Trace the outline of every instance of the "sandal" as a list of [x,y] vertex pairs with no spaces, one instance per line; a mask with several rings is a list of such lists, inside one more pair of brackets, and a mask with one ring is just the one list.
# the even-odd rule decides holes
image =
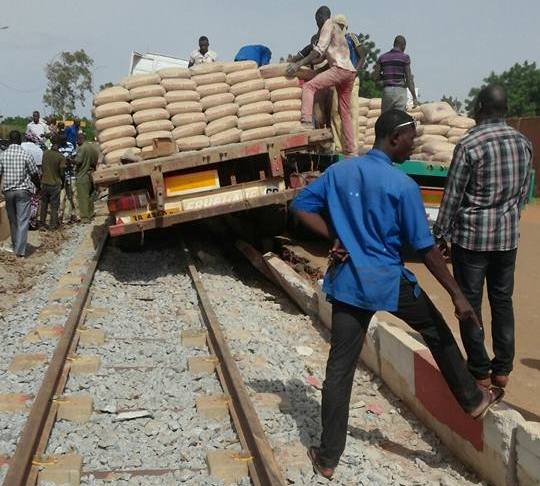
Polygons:
[[480,420],[484,418],[490,408],[494,405],[500,402],[504,396],[505,392],[502,388],[493,387],[486,389],[482,389],[483,398],[482,403],[484,403],[484,399],[486,398],[486,394],[488,400],[484,407],[481,411],[476,414],[471,414],[471,417],[476,420]]
[[307,452],[307,454],[312,464],[314,472],[321,475],[327,480],[332,481],[335,468],[324,467],[320,464],[319,449],[318,447],[310,447]]

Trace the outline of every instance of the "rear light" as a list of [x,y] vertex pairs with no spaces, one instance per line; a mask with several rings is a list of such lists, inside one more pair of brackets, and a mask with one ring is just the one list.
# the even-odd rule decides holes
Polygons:
[[107,203],[109,212],[114,213],[121,211],[133,210],[138,209],[147,208],[149,204],[149,200],[148,191],[143,190],[111,196],[110,195]]

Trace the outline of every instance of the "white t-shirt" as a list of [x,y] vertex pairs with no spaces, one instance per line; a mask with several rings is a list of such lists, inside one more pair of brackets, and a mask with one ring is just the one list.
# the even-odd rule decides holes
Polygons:
[[49,130],[45,122],[40,119],[39,123],[34,123],[34,121],[31,121],[31,122],[27,124],[26,131],[27,133],[30,132],[40,140],[44,137],[43,136],[49,133]]
[[190,64],[196,65],[198,64],[214,62],[217,60],[217,53],[209,49],[203,56],[198,48],[192,52],[190,56]]
[[39,167],[41,167],[42,163],[43,151],[38,145],[31,142],[24,142],[20,144],[22,149],[33,157],[35,164]]

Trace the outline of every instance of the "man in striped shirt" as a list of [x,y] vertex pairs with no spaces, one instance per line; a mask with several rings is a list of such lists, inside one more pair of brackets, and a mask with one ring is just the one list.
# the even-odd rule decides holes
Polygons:
[[491,85],[481,89],[476,101],[475,115],[478,124],[467,133],[456,147],[434,233],[439,238],[444,250],[446,237],[452,242],[452,261],[455,278],[480,319],[484,281],[486,281],[491,310],[494,359],[490,360],[484,345],[484,333],[476,326],[460,323],[461,336],[468,356],[468,367],[481,385],[505,387],[513,367],[514,349],[514,318],[512,300],[515,264],[519,235],[519,222],[521,210],[527,199],[532,161],[532,145],[524,136],[506,124],[504,120],[507,110],[506,93],[502,87]]
[[383,87],[382,102],[382,113],[391,109],[398,109],[406,112],[407,98],[407,90],[408,88],[412,96],[414,105],[418,104],[414,82],[410,66],[411,64],[410,57],[404,52],[406,47],[406,39],[400,35],[394,39],[394,47],[389,51],[379,57],[374,69],[374,80],[382,82]]

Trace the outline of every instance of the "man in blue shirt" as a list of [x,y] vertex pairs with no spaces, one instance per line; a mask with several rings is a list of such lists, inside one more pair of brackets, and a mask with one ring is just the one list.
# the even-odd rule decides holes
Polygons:
[[252,60],[257,62],[258,67],[269,64],[272,54],[269,48],[263,45],[248,45],[242,47],[235,56],[234,61],[239,61]]
[[67,142],[71,144],[73,146],[71,147],[76,147],[78,134],[79,132],[80,125],[80,121],[78,119],[74,119],[73,124],[67,127],[64,131],[64,133],[67,139]]
[[414,119],[401,110],[390,110],[380,117],[375,126],[376,137],[375,148],[365,156],[348,159],[333,165],[296,197],[291,207],[308,228],[334,243],[330,256],[331,262],[325,277],[323,288],[332,303],[332,328],[331,345],[322,394],[322,432],[320,448],[310,447],[309,455],[316,470],[330,480],[345,446],[349,405],[355,368],[370,320],[377,310],[386,310],[403,320],[422,335],[450,389],[462,408],[474,418],[482,418],[489,407],[501,399],[503,390],[481,388],[468,370],[451,332],[440,313],[419,286],[414,275],[404,267],[401,255],[403,245],[408,244],[422,256],[424,263],[451,296],[458,319],[471,326],[480,326],[472,308],[448,270],[445,262],[429,230],[425,211],[418,186],[413,180],[393,166],[392,162],[402,163],[410,157],[416,132]]

